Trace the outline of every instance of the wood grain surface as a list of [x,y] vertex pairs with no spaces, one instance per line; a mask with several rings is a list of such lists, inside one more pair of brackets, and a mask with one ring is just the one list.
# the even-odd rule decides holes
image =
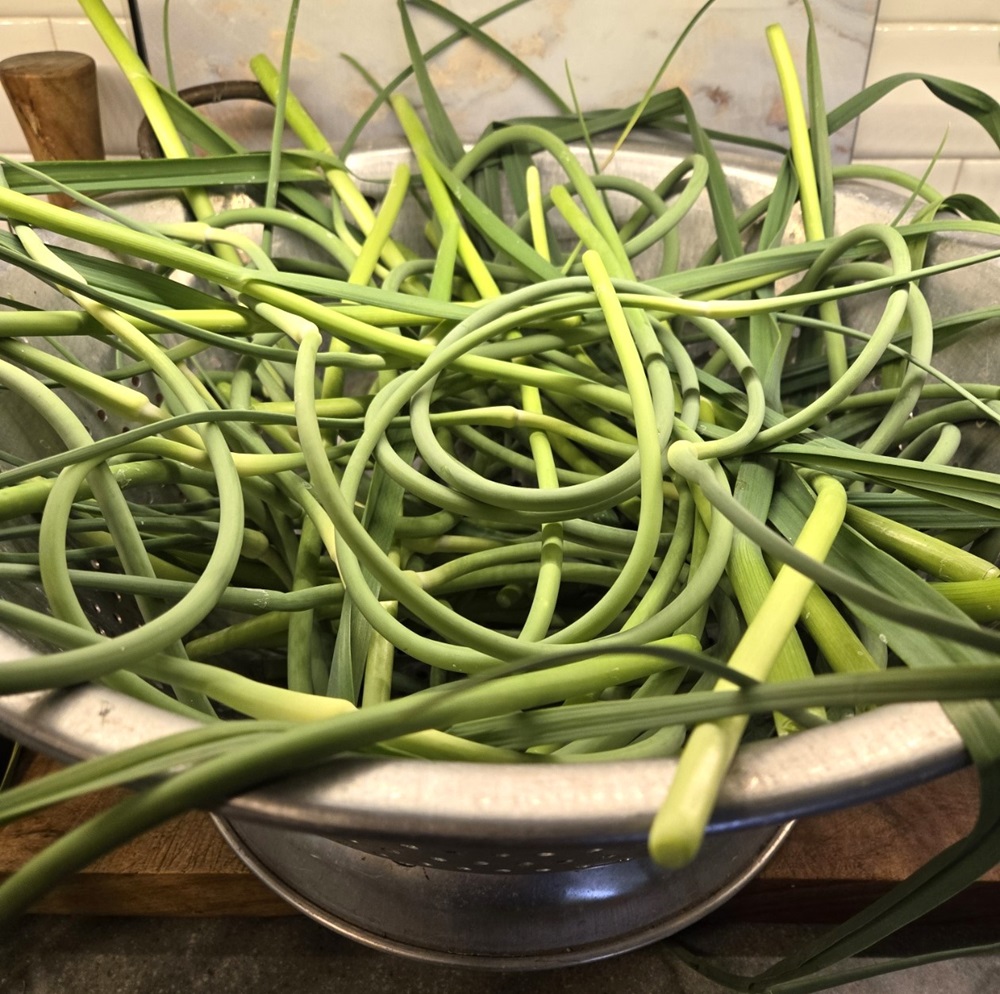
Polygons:
[[[726,919],[800,923],[838,921],[868,903],[967,831],[976,816],[978,789],[974,771],[966,770],[875,803],[799,821],[766,870],[715,914]],[[221,839],[207,814],[195,812],[180,817],[113,852],[71,878],[35,906],[33,911],[60,914],[159,916],[276,916],[296,913],[250,873]],[[68,802],[0,829],[0,878],[4,878],[44,846],[122,796],[121,791],[108,791]],[[939,922],[1000,917],[1000,870],[996,869],[934,915]],[[35,777],[56,766],[52,760],[32,756],[25,777]]]
[[[228,915],[251,916],[297,914],[250,873],[219,835],[207,813],[192,812],[176,818],[112,852],[69,879],[34,906],[33,911],[62,914],[166,916]],[[46,845],[126,795],[122,790],[108,790],[69,801],[0,828],[0,878],[4,878]],[[28,764],[25,778],[34,778],[58,766],[53,760],[35,755]]]

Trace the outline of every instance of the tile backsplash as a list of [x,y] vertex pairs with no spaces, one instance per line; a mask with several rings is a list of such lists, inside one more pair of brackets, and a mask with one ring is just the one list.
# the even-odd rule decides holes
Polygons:
[[[995,0],[962,0],[958,3],[935,0],[880,0],[866,73],[869,83],[902,71],[920,71],[968,82],[1000,98],[1000,11]],[[930,180],[944,191],[960,188],[1000,205],[1000,155],[983,131],[933,97],[922,83],[910,81],[864,115],[854,137],[853,154],[856,161],[890,162],[920,172],[944,142]],[[23,52],[58,49],[89,52],[97,59],[105,142],[109,155],[133,154],[140,112],[127,84],[120,77],[75,0],[0,0],[0,59]],[[25,157],[28,149],[5,96],[0,92],[0,151]],[[129,31],[128,0],[109,0],[108,6]],[[863,9],[865,0],[829,0],[855,12]],[[765,4],[733,0],[734,15]],[[158,0],[144,0],[144,9],[159,8]],[[827,66],[845,62],[827,59]],[[826,81],[828,97],[834,82]],[[532,52],[522,54],[530,63]]]
[[[567,75],[583,107],[624,106],[640,100],[677,37],[703,0],[632,0],[628,17],[621,17],[622,6],[599,0],[535,0],[489,22],[486,31],[543,77],[567,102],[572,98]],[[780,20],[795,58],[803,58],[808,23],[803,8],[785,0],[718,0],[688,35],[665,75],[665,84],[683,86],[705,127],[782,141],[784,124],[779,83],[772,67],[764,27]],[[395,0],[322,0],[301,6],[293,51],[292,81],[297,94],[314,113],[323,131],[336,146],[370,102],[372,91],[365,79],[338,54],[348,52],[379,80],[389,80],[410,62]],[[258,51],[280,61],[287,5],[255,0],[172,0],[170,11],[175,70],[179,87],[249,75],[248,58]],[[464,39],[430,62],[430,74],[460,136],[472,140],[492,121],[514,116],[552,113],[552,105],[538,91],[475,41]],[[826,58],[839,69],[825,82],[830,100],[838,103],[863,86],[878,0],[824,0],[813,6],[817,32]],[[165,73],[159,0],[135,0],[144,21],[153,72]],[[371,121],[361,137],[361,148],[400,144],[403,137],[394,116],[386,108]],[[414,30],[423,45],[431,45],[450,32],[443,20],[414,6],[409,8]],[[446,5],[473,19],[497,8],[496,0],[452,0]],[[849,159],[854,129],[851,125],[834,135],[833,152],[839,162]],[[220,31],[219,26],[238,8],[240,30]],[[270,131],[254,133],[251,145],[266,145]],[[384,24],[383,31],[371,31],[373,20]],[[402,91],[416,96],[411,80]]]
[[[908,82],[881,101],[862,118],[855,138],[854,160],[898,162],[905,159],[907,167],[921,173],[940,147],[940,156],[930,180],[942,190],[961,189],[1000,205],[1000,154],[984,131],[964,116],[933,97],[922,82]],[[883,0],[874,36],[868,72],[869,83],[919,67],[922,72],[959,80],[1000,98],[1000,10],[994,0],[963,0],[958,4],[946,4],[936,0]],[[950,7],[951,19],[943,19],[940,12]]]

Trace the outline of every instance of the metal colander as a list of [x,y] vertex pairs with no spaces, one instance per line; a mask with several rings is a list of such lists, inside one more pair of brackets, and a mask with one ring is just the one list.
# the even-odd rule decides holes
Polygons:
[[[421,761],[349,758],[235,798],[216,814],[220,829],[239,855],[272,887],[308,915],[367,944],[426,959],[515,968],[542,967],[611,955],[673,933],[718,906],[755,874],[778,845],[791,818],[870,800],[949,772],[968,762],[960,737],[936,703],[889,706],[840,723],[744,747],[726,779],[703,852],[688,869],[671,873],[653,865],[646,856],[646,831],[674,773],[673,759],[590,765],[479,766]],[[17,695],[0,699],[0,729],[35,748],[67,760],[109,752],[187,727],[186,721],[96,685],[66,691]],[[924,290],[934,311],[945,314],[992,303],[992,292],[980,269],[937,276]],[[61,443],[44,425],[0,394],[6,449],[28,457],[60,450]],[[856,184],[841,193],[837,213],[845,227],[896,216],[899,200],[874,187]],[[996,325],[944,354],[949,373],[961,379],[995,379],[996,350],[983,347]],[[617,169],[653,186],[682,156],[642,148],[618,154]],[[734,158],[727,170],[739,207],[756,201],[770,185],[766,169]],[[24,273],[0,269],[6,294],[42,307],[65,307],[62,297]],[[143,221],[174,221],[184,218],[178,199],[125,200],[128,210]],[[386,179],[403,151],[357,154],[349,164],[357,176]],[[688,220],[682,243],[692,260],[711,239],[712,219],[705,205]],[[121,604],[110,595],[91,599],[86,606],[109,633],[122,627]],[[75,409],[97,436],[125,426],[78,400]],[[973,432],[966,443],[965,457],[988,469],[994,461],[985,432]],[[33,584],[5,584],[0,595],[37,606],[43,600]],[[26,655],[36,648],[0,631],[0,659]],[[941,242],[932,248],[932,261],[970,251],[967,245]],[[364,191],[377,198],[383,186],[373,181]]]

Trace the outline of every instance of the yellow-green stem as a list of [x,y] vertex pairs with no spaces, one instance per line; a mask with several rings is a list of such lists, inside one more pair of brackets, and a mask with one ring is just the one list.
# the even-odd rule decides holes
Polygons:
[[[650,853],[657,862],[668,867],[680,867],[690,862],[698,852],[722,782],[738,746],[748,719],[744,714],[696,726],[687,740],[666,799],[654,819],[649,838]],[[776,578],[761,609],[751,622],[729,660],[729,668],[760,681],[765,680],[788,634],[798,619],[812,584],[811,580],[784,565]],[[825,558],[841,526],[846,508],[846,493],[840,482],[828,477],[816,479],[817,500],[795,543],[797,549],[819,560]],[[737,685],[721,679],[716,686],[718,690],[733,690]]]

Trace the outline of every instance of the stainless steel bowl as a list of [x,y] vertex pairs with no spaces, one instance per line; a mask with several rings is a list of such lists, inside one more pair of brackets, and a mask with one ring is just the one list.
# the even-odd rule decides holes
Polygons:
[[[653,866],[645,854],[645,834],[675,771],[670,759],[583,766],[494,766],[351,758],[234,798],[217,813],[221,830],[240,856],[275,890],[312,917],[367,944],[426,959],[512,968],[533,968],[595,959],[635,947],[677,931],[723,902],[765,865],[793,818],[877,798],[944,774],[968,762],[961,740],[938,704],[888,706],[841,723],[742,748],[726,780],[703,852],[690,868],[673,874]],[[0,698],[0,729],[41,751],[69,760],[106,753],[183,728],[187,722],[99,686]],[[966,310],[992,302],[991,282],[978,271],[937,276],[925,289],[936,313]],[[896,215],[901,199],[873,186],[855,183],[841,193],[837,213],[844,227]],[[674,150],[640,148],[618,154],[616,169],[652,184],[680,159]],[[4,446],[39,454],[59,446],[0,396],[0,416],[11,434]],[[739,203],[750,204],[769,188],[768,168],[733,158],[727,171]],[[348,163],[375,197],[401,151],[360,154]],[[948,371],[971,380],[986,375],[982,338],[948,351]],[[54,293],[21,273],[0,269],[6,292],[43,306],[64,306]],[[179,220],[184,213],[178,200],[127,201],[128,210],[145,221]],[[703,208],[688,222],[683,244],[692,259],[711,236],[711,219]],[[24,655],[33,649],[0,631],[0,659]],[[33,603],[39,591],[24,584],[0,589],[2,596]],[[119,429],[82,405],[79,411],[97,433]],[[962,243],[940,242],[931,252],[939,260],[963,250]],[[988,465],[991,446],[973,437],[972,458]]]

